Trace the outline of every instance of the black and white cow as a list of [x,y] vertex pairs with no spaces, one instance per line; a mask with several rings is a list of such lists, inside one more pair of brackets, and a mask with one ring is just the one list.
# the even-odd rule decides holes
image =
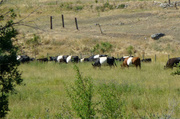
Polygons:
[[18,62],[19,60],[21,64],[22,63],[29,62],[34,60],[34,58],[30,58],[29,56],[25,55],[18,55],[17,58]]
[[97,67],[101,67],[103,65],[113,66],[117,66],[115,62],[115,58],[113,57],[99,57],[93,64],[92,62],[92,66]]
[[61,62],[68,63],[73,62],[74,63],[78,63],[80,60],[78,56],[66,55],[61,55],[57,57],[57,62]]
[[58,56],[57,57],[57,62],[60,62],[58,63],[62,62],[67,63],[66,60],[69,55],[60,55]]
[[104,55],[96,54],[98,55],[93,55],[87,58],[83,58],[79,61],[84,62],[91,62],[95,61],[101,57],[107,57],[109,55]]

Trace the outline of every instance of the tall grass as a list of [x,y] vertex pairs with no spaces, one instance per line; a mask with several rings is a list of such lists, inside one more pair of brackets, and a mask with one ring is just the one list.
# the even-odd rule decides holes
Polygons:
[[[102,105],[107,104],[105,98],[106,97],[112,98],[112,95],[114,95],[115,102],[109,102],[109,104],[115,105],[119,105],[114,112],[130,118],[136,117],[141,118],[153,118],[169,116],[173,118],[180,118],[179,112],[180,114],[179,107],[180,91],[179,84],[180,86],[179,76],[173,76],[169,74],[176,69],[170,70],[164,70],[163,67],[164,63],[156,62],[156,63],[142,64],[142,69],[138,71],[135,67],[131,67],[128,69],[123,69],[120,67],[120,63],[118,63],[118,67],[112,68],[105,66],[99,69],[94,69],[91,65],[91,63],[80,63],[76,65],[80,68],[80,73],[84,76],[89,76],[93,79],[94,91],[94,96],[93,101],[97,102],[101,102],[103,103],[95,108],[102,109],[97,114],[102,117],[103,112],[108,112],[109,114],[113,114],[113,110],[111,113],[108,110],[108,105]],[[7,116],[8,119],[15,118],[56,118],[58,114],[62,113],[62,107],[66,108],[64,111],[68,109],[62,105],[70,105],[70,101],[67,96],[64,85],[64,84],[73,86],[74,84],[76,73],[73,69],[74,65],[72,64],[60,64],[51,62],[45,63],[39,63],[34,62],[27,64],[22,64],[19,69],[23,72],[22,76],[24,79],[24,86],[16,87],[17,91],[16,95],[12,94],[10,97],[10,110],[11,110]],[[120,109],[119,113],[116,111]],[[100,100],[104,98],[104,101]],[[71,112],[66,111],[67,113]]]

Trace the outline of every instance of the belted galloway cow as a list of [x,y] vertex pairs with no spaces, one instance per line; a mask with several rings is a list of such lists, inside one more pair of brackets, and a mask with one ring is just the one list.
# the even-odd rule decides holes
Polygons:
[[141,61],[139,57],[129,57],[124,60],[122,65],[120,66],[123,67],[129,67],[131,65],[135,65],[137,69],[139,67],[141,70]]

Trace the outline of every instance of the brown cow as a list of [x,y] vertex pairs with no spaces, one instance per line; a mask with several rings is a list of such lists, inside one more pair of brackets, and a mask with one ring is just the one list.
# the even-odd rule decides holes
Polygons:
[[122,67],[128,67],[132,64],[136,66],[137,69],[138,65],[141,70],[141,61],[139,57],[129,57],[127,58],[126,58],[121,66]]

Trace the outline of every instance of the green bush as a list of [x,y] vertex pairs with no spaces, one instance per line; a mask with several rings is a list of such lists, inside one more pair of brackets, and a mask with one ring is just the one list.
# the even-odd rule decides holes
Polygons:
[[176,65],[177,69],[177,70],[171,73],[171,75],[180,75],[180,63],[178,63],[177,67]]
[[112,48],[112,44],[111,44],[107,42],[103,42],[100,44],[96,44],[93,48],[92,52],[97,53],[104,53],[110,51]]
[[78,11],[83,10],[83,6],[75,6],[74,9],[76,11]]
[[133,46],[129,45],[131,46],[127,47],[127,51],[129,55],[132,55],[133,51]]
[[117,6],[117,9],[121,9],[125,8],[125,4],[121,4]]
[[92,78],[88,77],[83,78],[81,74],[80,73],[79,68],[75,65],[74,69],[75,69],[77,73],[75,83],[75,85],[70,87],[67,91],[67,93],[70,99],[72,108],[73,108],[77,115],[79,117],[83,119],[90,119],[94,117],[95,115],[95,113],[94,104],[92,100],[93,94],[93,87]]

